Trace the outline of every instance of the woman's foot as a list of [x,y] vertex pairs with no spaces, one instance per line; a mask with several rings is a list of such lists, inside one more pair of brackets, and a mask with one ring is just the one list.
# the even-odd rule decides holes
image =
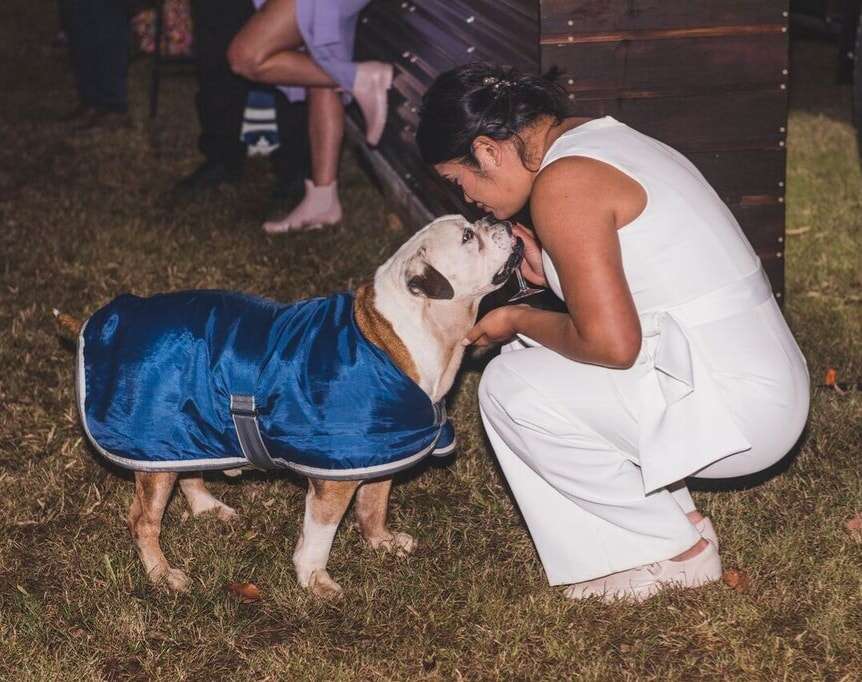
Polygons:
[[667,587],[696,587],[720,580],[722,573],[721,562],[715,545],[707,540],[705,548],[695,555],[681,561],[667,560],[644,565],[589,581],[572,584],[565,589],[565,597],[572,599],[583,599],[596,596],[607,602],[623,599],[630,599],[636,601],[644,601]]
[[263,227],[264,231],[270,234],[277,234],[298,231],[317,229],[338,223],[342,218],[342,210],[337,191],[337,182],[322,186],[316,186],[311,180],[305,179],[305,195],[299,204],[285,217],[278,221],[269,221],[264,223]]
[[719,541],[714,527],[709,517],[704,517],[698,522],[694,523],[695,528],[703,538],[715,546],[716,550],[719,551]]
[[717,534],[710,519],[695,509],[686,514],[688,519],[702,537],[715,545],[716,550],[720,550]]
[[394,73],[394,68],[392,64],[376,61],[358,62],[352,94],[355,98],[365,120],[366,128],[366,141],[371,146],[376,146],[379,142],[385,127],[388,111],[388,101],[387,92],[392,84]]

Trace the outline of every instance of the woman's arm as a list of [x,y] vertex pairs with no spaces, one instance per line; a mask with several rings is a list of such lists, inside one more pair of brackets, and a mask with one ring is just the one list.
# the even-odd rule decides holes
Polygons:
[[633,364],[641,348],[641,334],[638,316],[624,275],[617,229],[637,217],[646,205],[646,193],[638,183],[609,165],[582,157],[568,157],[555,162],[542,171],[535,181],[531,198],[531,211],[537,235],[557,270],[569,313],[556,313],[523,306],[512,306],[495,310],[479,322],[467,339],[480,343],[498,340],[507,333],[521,333],[573,360],[612,367],[625,368]]

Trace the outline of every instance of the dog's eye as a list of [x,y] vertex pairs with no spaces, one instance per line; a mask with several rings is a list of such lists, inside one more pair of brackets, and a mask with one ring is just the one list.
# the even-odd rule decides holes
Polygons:
[[468,242],[474,238],[474,233],[472,229],[466,228],[463,233],[462,244]]

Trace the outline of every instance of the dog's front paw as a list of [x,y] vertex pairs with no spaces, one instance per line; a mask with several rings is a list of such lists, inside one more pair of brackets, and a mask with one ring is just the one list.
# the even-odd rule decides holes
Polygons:
[[190,584],[190,580],[183,570],[168,567],[160,567],[150,572],[148,576],[150,581],[154,584],[160,586],[166,586],[171,590],[177,592],[186,592]]
[[239,517],[238,512],[233,508],[214,498],[203,505],[195,506],[192,510],[192,515],[196,517],[203,515],[212,515],[222,521],[227,522],[233,521]]
[[331,578],[325,569],[316,569],[311,574],[307,586],[310,592],[317,597],[327,599],[333,599],[343,596],[343,590],[340,585]]
[[398,532],[394,532],[387,535],[368,539],[369,544],[373,549],[388,552],[393,552],[399,557],[406,557],[414,552],[418,543],[412,536],[406,533]]
[[225,522],[230,522],[239,518],[238,512],[233,508],[223,503],[219,503],[219,506],[213,509],[212,512],[215,513],[218,519]]
[[189,577],[181,569],[170,568],[165,575],[163,579],[170,589],[177,592],[185,592],[189,589],[190,583]]

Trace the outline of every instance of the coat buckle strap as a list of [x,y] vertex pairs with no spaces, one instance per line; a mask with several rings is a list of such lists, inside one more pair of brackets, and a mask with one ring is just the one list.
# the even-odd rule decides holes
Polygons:
[[261,436],[257,419],[257,412],[253,395],[231,395],[230,410],[237,435],[243,454],[254,467],[264,470],[270,470],[278,468],[269,455]]

